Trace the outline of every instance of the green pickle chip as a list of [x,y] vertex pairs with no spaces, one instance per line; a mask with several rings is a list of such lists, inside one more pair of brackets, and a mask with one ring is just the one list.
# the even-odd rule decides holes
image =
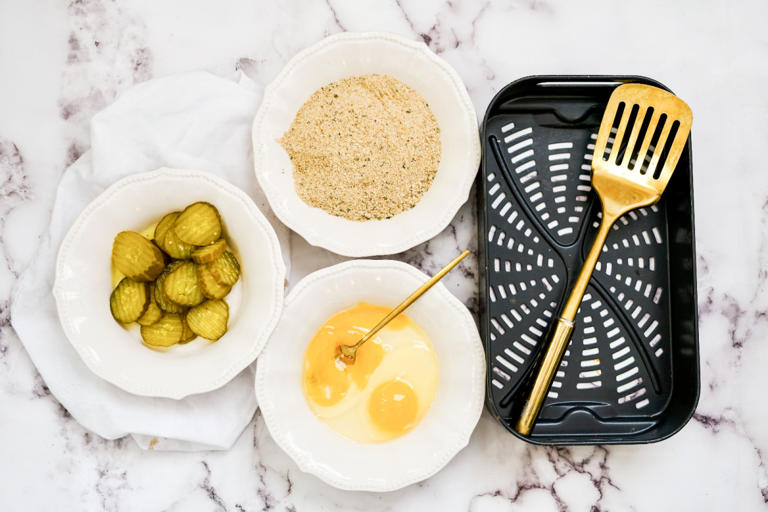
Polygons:
[[220,238],[222,232],[222,228],[219,214],[217,209],[209,203],[205,202],[197,202],[186,207],[176,220],[173,226],[173,230],[180,240],[188,244],[203,246],[210,244]]
[[163,310],[160,309],[156,302],[155,297],[154,283],[148,284],[149,292],[149,302],[146,310],[137,321],[141,325],[151,325],[163,316]]
[[114,238],[112,252],[112,262],[121,273],[135,281],[145,282],[154,280],[162,271],[164,264],[164,258],[162,252],[149,240],[140,234],[132,231],[122,231]]
[[155,227],[151,237],[132,231],[122,231],[115,236],[112,248],[112,263],[115,269],[124,275],[110,295],[110,310],[115,320],[122,324],[139,322],[143,342],[150,347],[165,348],[190,342],[198,336],[213,341],[220,339],[228,330],[229,306],[223,299],[239,279],[241,272],[240,265],[234,254],[227,249],[227,242],[223,236],[223,225],[217,208],[208,202],[194,202],[181,211],[173,211],[162,217]]
[[222,255],[226,249],[226,242],[224,239],[220,239],[212,244],[196,249],[192,254],[192,258],[195,263],[202,264],[210,263]]
[[174,302],[165,294],[164,287],[164,283],[167,278],[168,274],[176,268],[184,263],[183,261],[174,261],[167,266],[155,283],[155,299],[158,305],[163,311],[171,313],[180,313],[185,310],[184,306],[178,304]]
[[198,277],[203,293],[207,299],[220,299],[228,295],[231,290],[231,286],[223,285],[219,284],[213,276],[207,265],[198,265],[197,269],[198,273]]
[[163,347],[169,347],[181,341],[183,333],[183,323],[181,315],[174,313],[165,313],[159,320],[151,325],[141,327],[141,336],[145,343],[152,346]]
[[225,251],[220,257],[207,265],[208,269],[215,280],[221,285],[231,286],[235,284],[239,278],[240,274],[240,266],[235,256],[230,251]]
[[188,261],[177,266],[166,275],[163,284],[163,289],[165,296],[175,303],[184,306],[194,306],[201,303],[205,298],[198,279],[197,268],[196,264]]
[[145,312],[150,301],[149,294],[149,286],[144,282],[138,282],[126,277],[121,280],[111,294],[110,299],[110,309],[113,317],[120,323],[131,323],[137,321]]
[[215,299],[213,300],[208,300],[197,306],[189,310],[187,314],[187,322],[194,333],[202,337],[213,341],[217,340],[226,333],[229,314],[229,309],[227,303],[222,300]]

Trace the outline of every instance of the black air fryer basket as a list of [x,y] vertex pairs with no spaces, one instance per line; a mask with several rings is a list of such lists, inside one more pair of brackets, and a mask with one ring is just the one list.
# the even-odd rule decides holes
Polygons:
[[657,82],[643,77],[589,76],[542,76],[520,79],[501,90],[489,105],[482,127],[483,159],[478,179],[481,324],[487,359],[487,406],[500,423],[524,440],[542,444],[646,443],[664,439],[681,429],[695,410],[699,391],[697,315],[691,156],[690,139],[659,204],[629,212],[617,222],[608,238],[579,310],[571,339],[531,436],[522,436],[513,429],[529,390],[536,361],[542,356],[559,313],[595,235],[599,223],[600,203],[591,186],[591,158],[603,111],[613,88],[623,83],[636,82],[666,88]]

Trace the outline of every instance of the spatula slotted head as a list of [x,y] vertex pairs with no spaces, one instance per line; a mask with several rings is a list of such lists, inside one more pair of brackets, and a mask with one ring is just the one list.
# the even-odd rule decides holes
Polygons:
[[602,196],[619,181],[628,180],[651,194],[655,191],[656,198],[650,196],[637,206],[655,202],[664,190],[681,155],[691,129],[692,113],[687,104],[673,94],[655,87],[641,84],[625,84],[616,88],[609,99],[598,133],[592,162],[594,186]]

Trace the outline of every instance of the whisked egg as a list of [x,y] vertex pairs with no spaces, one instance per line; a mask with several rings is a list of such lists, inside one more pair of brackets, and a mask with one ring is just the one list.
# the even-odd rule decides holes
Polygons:
[[339,344],[353,344],[392,310],[387,307],[360,303],[334,315],[319,329],[307,347],[303,361],[302,384],[307,403],[315,415],[338,433],[358,442],[385,442],[406,434],[418,424],[427,412],[435,396],[438,380],[438,360],[426,333],[406,315],[402,313],[358,349],[355,364],[346,364],[336,356]]

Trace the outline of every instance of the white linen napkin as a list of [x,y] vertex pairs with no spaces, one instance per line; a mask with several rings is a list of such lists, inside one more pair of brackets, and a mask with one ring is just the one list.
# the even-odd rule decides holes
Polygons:
[[12,295],[11,320],[14,328],[51,392],[80,424],[104,438],[111,439],[130,434],[142,448],[177,450],[228,449],[250,420],[257,407],[253,386],[253,368],[247,368],[221,389],[178,400],[143,397],[127,393],[91,373],[66,338],[60,326],[51,290],[56,256],[63,237],[81,211],[109,185],[129,174],[152,170],[162,166],[196,169],[217,174],[247,192],[275,228],[288,266],[288,230],[274,217],[256,181],[252,166],[251,123],[260,98],[249,79],[241,74],[236,83],[201,71],[170,76],[142,83],[124,92],[115,103],[93,117],[91,129],[92,148],[66,170],[58,187],[50,225],[32,262],[20,277]]

